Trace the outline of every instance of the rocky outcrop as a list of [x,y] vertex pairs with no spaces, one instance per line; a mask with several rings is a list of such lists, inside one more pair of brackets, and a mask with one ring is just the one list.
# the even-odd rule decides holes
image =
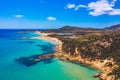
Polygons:
[[52,59],[56,56],[53,54],[43,54],[39,55],[33,55],[29,57],[21,57],[17,59],[14,60],[25,65],[26,66],[32,66],[40,62],[44,62],[44,64],[52,63]]

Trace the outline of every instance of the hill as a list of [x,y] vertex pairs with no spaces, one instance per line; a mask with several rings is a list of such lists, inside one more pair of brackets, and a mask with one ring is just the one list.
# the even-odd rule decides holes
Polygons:
[[116,24],[118,25],[113,25],[109,27],[106,27],[105,30],[113,30],[117,31],[120,30],[120,24]]
[[101,30],[100,29],[88,28],[79,27],[75,26],[70,26],[66,25],[68,26],[64,26],[60,28],[56,29],[49,29],[43,30],[41,31],[48,32],[53,32],[57,33],[55,32],[60,33],[72,33],[83,32],[87,32],[91,31],[89,32],[94,31],[92,32],[97,31]]

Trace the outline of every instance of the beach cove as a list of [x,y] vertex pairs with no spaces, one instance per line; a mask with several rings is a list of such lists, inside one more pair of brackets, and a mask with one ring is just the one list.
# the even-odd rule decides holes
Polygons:
[[[53,43],[43,40],[33,39],[23,40],[19,39],[19,37],[21,34],[18,34],[18,31],[12,32],[8,32],[7,30],[8,34],[6,33],[4,37],[0,38],[0,45],[1,43],[0,49],[1,53],[0,54],[1,59],[0,64],[0,80],[35,80],[97,80],[92,76],[97,73],[98,73],[98,71],[94,69],[84,66],[71,63],[72,62],[61,61],[57,59],[56,58],[52,59],[52,63],[48,64],[43,64],[45,63],[41,62],[29,67],[24,66],[24,65],[19,63],[13,60],[15,59],[24,56],[28,56],[41,54],[46,53],[52,53],[55,47]],[[33,34],[36,35],[33,33],[34,34],[29,33],[25,34],[22,34],[23,36],[21,37],[25,37],[31,35],[30,37],[34,37]],[[38,47],[37,45],[42,45]],[[16,38],[17,36],[17,40]],[[48,47],[45,47],[46,46]],[[42,48],[43,47],[45,48]]]

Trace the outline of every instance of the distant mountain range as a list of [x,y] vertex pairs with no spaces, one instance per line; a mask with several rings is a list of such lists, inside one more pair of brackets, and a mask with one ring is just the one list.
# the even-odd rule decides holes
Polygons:
[[59,33],[64,32],[74,32],[72,33],[77,32],[84,32],[97,31],[107,31],[105,30],[112,31],[119,31],[120,29],[120,24],[116,24],[118,25],[112,25],[112,26],[101,29],[90,28],[86,28],[74,26],[64,26],[60,28],[56,29],[47,29],[43,31],[51,32],[55,32]]
[[52,29],[49,31],[60,32],[74,32],[72,33],[77,32],[92,31],[97,31],[102,29],[89,28],[86,28],[74,26],[63,26],[63,27],[56,29]]
[[105,29],[101,29],[89,28],[85,28],[74,26],[64,26],[61,28],[58,29],[61,30],[120,30],[120,24],[116,24],[118,25],[113,25],[109,27],[103,28]]
[[109,26],[111,27],[106,27],[105,30],[116,30],[114,31],[119,30],[120,30],[120,24],[116,24],[118,25]]
[[61,30],[120,30],[120,24],[116,24],[118,25],[113,25],[109,27],[103,28],[105,29],[101,29],[89,28],[84,28],[73,26],[64,26],[61,28],[58,29]]

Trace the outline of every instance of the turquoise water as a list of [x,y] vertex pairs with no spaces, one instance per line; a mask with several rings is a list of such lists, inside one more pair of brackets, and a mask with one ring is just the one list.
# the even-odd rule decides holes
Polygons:
[[61,61],[57,59],[53,59],[51,64],[43,64],[45,63],[41,62],[32,66],[27,67],[24,65],[15,61],[15,59],[20,58],[18,57],[29,56],[39,54],[45,54],[54,52],[55,45],[49,42],[48,42],[41,40],[29,40],[31,39],[23,40],[20,38],[28,36],[26,37],[38,36],[38,34],[31,33],[21,34],[18,33],[19,30],[0,30],[0,80],[95,80],[97,79],[93,78],[93,75],[98,72],[97,70],[83,66],[82,66],[68,62]]

